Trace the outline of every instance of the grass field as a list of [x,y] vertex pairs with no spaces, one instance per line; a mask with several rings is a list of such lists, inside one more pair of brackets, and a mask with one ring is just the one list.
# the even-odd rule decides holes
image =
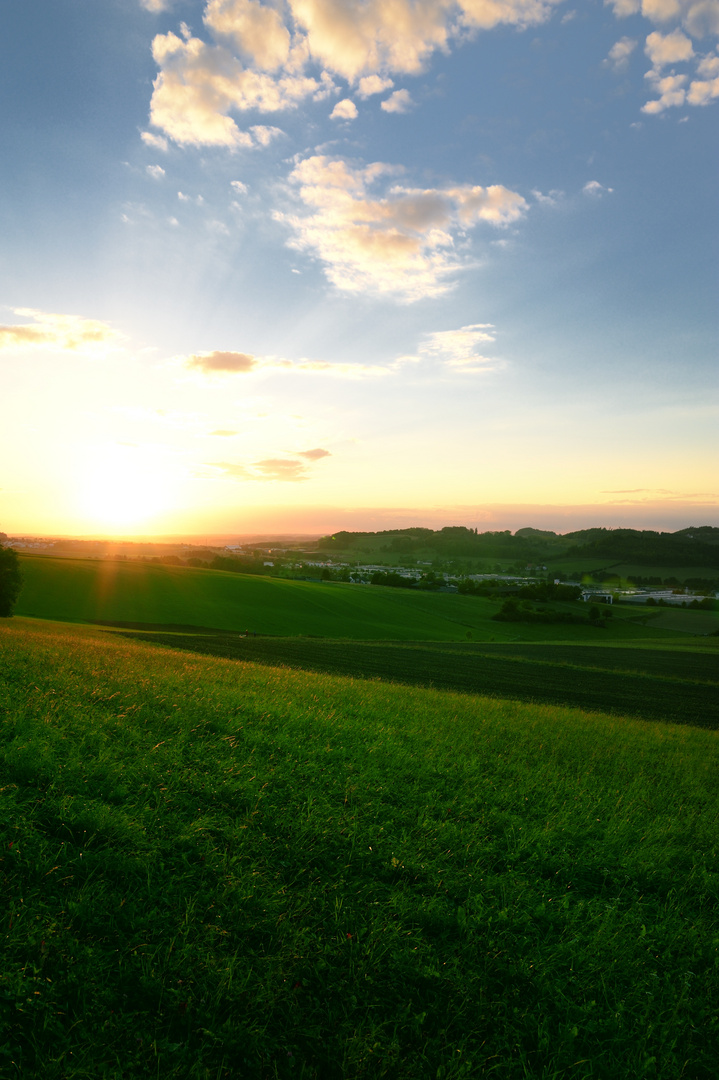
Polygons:
[[[458,640],[534,641],[566,639],[596,643],[598,638],[622,641],[672,638],[672,631],[654,626],[655,613],[629,606],[617,608],[604,629],[583,625],[499,623],[490,618],[498,609],[498,603],[473,597],[367,586],[298,582],[199,569],[170,567],[143,563],[25,557],[21,560],[25,583],[17,607],[17,614],[41,618],[144,627],[190,627],[232,631],[250,631],[279,636],[315,636],[337,639],[376,640]],[[555,605],[576,613],[578,604]],[[687,617],[706,615],[701,612],[687,612]]]
[[[145,1078],[451,1078],[619,1080],[714,1080],[719,1052],[719,931],[716,920],[719,880],[719,736],[708,730],[264,666],[154,647],[111,632],[17,619],[0,626],[0,794],[3,961],[0,979],[0,1075],[60,1080]],[[637,648],[637,665],[653,663]]]
[[167,647],[266,664],[433,687],[525,701],[568,705],[592,710],[719,728],[719,645],[692,653],[681,650],[624,648],[612,646],[530,644],[512,645],[445,643],[371,643],[275,638],[239,638],[235,635],[142,633],[129,631],[129,636]]

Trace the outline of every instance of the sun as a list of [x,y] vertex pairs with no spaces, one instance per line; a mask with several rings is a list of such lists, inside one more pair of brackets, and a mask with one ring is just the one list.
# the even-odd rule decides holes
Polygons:
[[83,468],[78,485],[79,508],[83,518],[98,528],[126,531],[147,525],[174,506],[177,484],[166,464],[146,448],[117,444],[99,448],[93,461]]

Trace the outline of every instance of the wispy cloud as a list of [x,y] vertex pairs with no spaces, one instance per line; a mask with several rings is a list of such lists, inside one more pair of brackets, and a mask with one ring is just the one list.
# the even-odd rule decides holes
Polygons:
[[44,312],[29,308],[13,308],[13,314],[32,321],[25,323],[0,325],[0,349],[36,348],[89,353],[103,353],[119,346],[120,334],[106,323],[78,316]]
[[480,350],[481,346],[494,343],[495,339],[494,329],[491,324],[471,324],[455,330],[433,332],[427,335],[420,345],[418,351],[420,357],[433,359],[440,362],[446,367],[462,373],[484,372],[497,367],[499,362],[494,358],[485,356]]
[[320,448],[316,448],[298,452],[298,456],[303,457],[309,460],[319,460],[327,456],[331,456],[330,451]]
[[219,373],[243,373],[251,371],[258,365],[254,356],[246,353],[225,351],[214,351],[209,353],[201,353],[191,355],[185,359],[185,365],[188,369],[197,370],[206,374]]
[[301,452],[292,457],[271,457],[248,463],[217,462],[207,463],[206,468],[212,470],[210,475],[230,478],[242,481],[264,481],[299,482],[311,479],[308,468],[311,463],[331,455],[329,451],[318,449]]
[[171,364],[210,378],[254,374],[312,375],[353,380],[384,377],[392,371],[391,365],[381,365],[333,362],[303,358],[293,360],[275,356],[256,356],[245,352],[225,351],[214,351],[174,357]]

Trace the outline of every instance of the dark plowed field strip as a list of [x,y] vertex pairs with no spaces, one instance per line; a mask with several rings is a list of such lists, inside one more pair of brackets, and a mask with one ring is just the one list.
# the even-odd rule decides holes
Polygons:
[[[719,688],[706,680],[716,675],[716,657],[667,653],[655,663],[658,654],[647,651],[558,647],[527,648],[511,652],[493,650],[491,645],[459,646],[425,646],[272,638],[240,638],[234,635],[126,634],[169,647],[245,661],[366,678],[379,678],[396,682],[525,701],[569,705],[591,710],[719,728]],[[697,682],[687,672],[694,671]],[[590,660],[603,668],[586,663]]]
[[719,689],[719,651],[710,653],[653,649],[625,648],[612,646],[598,647],[579,645],[559,645],[538,643],[530,645],[499,643],[458,644],[454,643],[433,643],[433,648],[474,655],[510,657],[555,665],[568,665],[605,671],[623,671],[694,682],[714,683]]

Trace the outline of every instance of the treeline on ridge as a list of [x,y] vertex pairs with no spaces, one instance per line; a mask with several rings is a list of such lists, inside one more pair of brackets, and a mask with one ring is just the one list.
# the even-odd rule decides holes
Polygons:
[[707,526],[684,529],[674,533],[645,530],[593,528],[562,534],[527,527],[512,534],[510,530],[481,532],[462,526],[451,526],[436,531],[419,527],[371,532],[341,531],[319,539],[318,548],[328,554],[351,553],[353,548],[361,548],[372,538],[384,541],[380,549],[393,554],[416,555],[431,551],[444,558],[467,557],[507,559],[528,563],[561,557],[607,558],[615,562],[638,563],[649,566],[669,565],[719,567],[719,528]]

